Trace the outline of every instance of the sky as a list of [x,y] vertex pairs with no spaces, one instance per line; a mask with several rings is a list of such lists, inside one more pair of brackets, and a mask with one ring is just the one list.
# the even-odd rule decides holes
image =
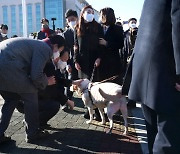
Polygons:
[[98,11],[103,8],[106,7],[110,7],[114,9],[116,18],[120,17],[123,21],[127,21],[130,18],[134,17],[138,19],[139,21],[141,13],[144,1],[145,0],[86,0],[90,5]]

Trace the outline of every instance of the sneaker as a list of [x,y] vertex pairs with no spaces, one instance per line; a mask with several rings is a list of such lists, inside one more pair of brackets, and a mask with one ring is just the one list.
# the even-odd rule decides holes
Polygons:
[[48,136],[50,134],[46,131],[38,131],[37,133],[31,136],[27,137],[25,138],[27,139],[25,139],[27,143],[33,143],[38,140]]
[[4,135],[0,137],[0,144],[10,141],[11,141],[11,137],[9,137]]
[[67,111],[69,110],[68,105],[66,104],[62,106],[61,109],[66,112]]

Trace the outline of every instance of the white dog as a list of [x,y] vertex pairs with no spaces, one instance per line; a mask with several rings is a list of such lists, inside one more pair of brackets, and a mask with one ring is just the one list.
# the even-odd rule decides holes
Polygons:
[[128,116],[126,99],[125,97],[121,95],[121,92],[122,88],[120,85],[113,83],[109,82],[101,83],[97,83],[99,82],[92,83],[87,79],[83,79],[80,83],[78,87],[79,87],[81,92],[82,92],[82,99],[84,103],[84,104],[88,109],[90,117],[90,121],[89,119],[86,123],[88,124],[92,122],[93,118],[93,110],[94,108],[98,108],[101,116],[102,122],[100,123],[105,124],[104,109],[105,108],[107,107],[107,115],[110,122],[110,130],[106,133],[111,133],[113,128],[113,115],[120,109],[122,113],[125,125],[125,130],[123,134],[127,134],[128,133],[128,129],[127,116]]

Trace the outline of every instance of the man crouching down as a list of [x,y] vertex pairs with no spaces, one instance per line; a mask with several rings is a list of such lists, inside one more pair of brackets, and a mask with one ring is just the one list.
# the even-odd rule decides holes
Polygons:
[[65,42],[61,36],[53,36],[48,38],[45,42],[30,39],[22,38],[14,38],[3,41],[0,45],[0,93],[5,101],[2,108],[2,113],[0,121],[0,144],[11,139],[10,137],[6,137],[4,134],[8,126],[13,112],[20,99],[24,102],[24,108],[26,128],[26,135],[27,133],[26,142],[32,142],[48,135],[48,133],[39,129],[38,99],[38,90],[44,90],[48,84],[52,86],[52,82],[48,82],[48,79],[43,70],[47,62],[50,61],[53,54],[53,52],[60,52],[63,50]]

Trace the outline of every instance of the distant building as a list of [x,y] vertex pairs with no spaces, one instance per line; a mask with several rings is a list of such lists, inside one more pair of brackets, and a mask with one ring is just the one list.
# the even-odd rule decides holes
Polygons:
[[[64,28],[65,26],[65,19],[64,15],[67,9],[73,9],[77,11],[79,15],[81,10],[81,9],[88,4],[85,0],[26,0],[27,18],[27,27],[28,35],[32,33],[32,32],[36,32],[40,30],[41,28],[41,24],[40,22],[41,18],[45,17],[49,20],[50,24],[50,28],[52,28],[52,22],[51,18],[56,18],[55,22],[55,26],[60,28]],[[13,35],[23,36],[23,28],[22,7],[22,0],[0,0],[0,15],[1,13],[0,20],[0,24],[7,24],[9,28],[8,36],[10,37]],[[98,19],[98,16],[99,12],[95,10],[95,18]]]

